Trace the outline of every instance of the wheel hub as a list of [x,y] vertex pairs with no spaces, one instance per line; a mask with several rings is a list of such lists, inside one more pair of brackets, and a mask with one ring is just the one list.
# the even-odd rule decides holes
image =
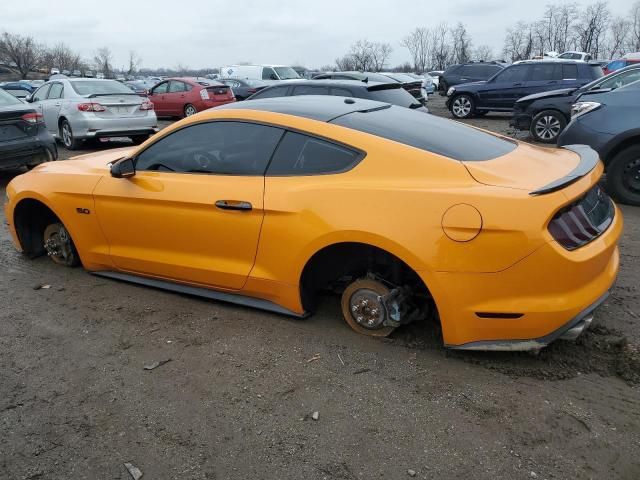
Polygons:
[[459,97],[454,101],[453,106],[453,110],[455,115],[460,117],[468,115],[470,111],[471,107],[470,102],[467,98],[463,97]]
[[386,313],[381,297],[377,293],[372,290],[366,289],[359,289],[351,296],[350,305],[351,315],[358,324],[367,329],[377,329],[382,327],[385,319]]
[[625,171],[623,177],[623,181],[629,189],[635,192],[640,192],[640,158],[630,161],[625,168]]
[[69,256],[71,252],[71,240],[68,233],[64,227],[60,227],[57,231],[52,233],[44,242],[44,246],[48,256],[57,263],[64,262]]
[[535,126],[536,134],[541,138],[547,140],[554,138],[559,134],[560,130],[560,123],[555,117],[551,116],[546,116],[539,119]]

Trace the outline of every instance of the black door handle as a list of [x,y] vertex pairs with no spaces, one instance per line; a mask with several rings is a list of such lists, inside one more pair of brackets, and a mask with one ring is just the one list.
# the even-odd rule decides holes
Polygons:
[[247,211],[252,210],[252,203],[244,201],[226,200],[219,200],[215,202],[215,207],[225,210],[236,210]]

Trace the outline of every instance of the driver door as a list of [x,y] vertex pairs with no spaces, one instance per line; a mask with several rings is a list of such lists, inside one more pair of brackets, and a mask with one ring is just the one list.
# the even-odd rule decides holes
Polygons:
[[284,131],[274,127],[238,122],[221,121],[189,125],[158,140],[135,157],[136,175],[129,178],[103,177],[94,192],[96,214],[110,246],[110,256],[120,271],[198,285],[238,291],[243,287],[254,263],[263,216],[264,171]]

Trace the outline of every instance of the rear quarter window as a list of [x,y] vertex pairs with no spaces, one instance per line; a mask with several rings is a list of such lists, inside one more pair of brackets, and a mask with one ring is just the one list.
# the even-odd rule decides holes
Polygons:
[[516,143],[501,138],[450,120],[400,107],[392,106],[391,107],[363,113],[356,112],[339,117],[331,122],[332,123],[394,141],[459,161],[486,161],[505,155],[511,152],[517,147]]
[[354,149],[318,138],[294,132],[288,131],[280,143],[267,170],[267,176],[299,176],[329,174],[341,173],[351,169],[363,158],[363,154]]

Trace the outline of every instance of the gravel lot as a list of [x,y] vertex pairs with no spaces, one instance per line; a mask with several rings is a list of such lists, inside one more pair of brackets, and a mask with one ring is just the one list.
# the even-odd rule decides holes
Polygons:
[[[317,315],[304,321],[99,278],[78,269],[61,269],[44,257],[31,262],[15,252],[5,228],[0,230],[0,333],[0,479],[129,479],[125,461],[144,471],[144,479],[401,479],[405,478],[544,479],[639,479],[640,471],[640,208],[623,207],[626,224],[621,246],[621,274],[611,297],[600,311],[591,329],[576,343],[558,342],[536,356],[525,354],[460,353],[444,350],[435,335],[421,323],[398,330],[390,339],[377,340],[354,334],[341,319],[336,298],[327,297]],[[470,123],[508,134],[508,116],[490,115]],[[434,96],[430,106],[433,113],[445,115],[442,97]],[[0,194],[10,179],[21,172],[0,172]],[[150,372],[143,366],[171,359]],[[33,289],[46,283],[48,289]]]

